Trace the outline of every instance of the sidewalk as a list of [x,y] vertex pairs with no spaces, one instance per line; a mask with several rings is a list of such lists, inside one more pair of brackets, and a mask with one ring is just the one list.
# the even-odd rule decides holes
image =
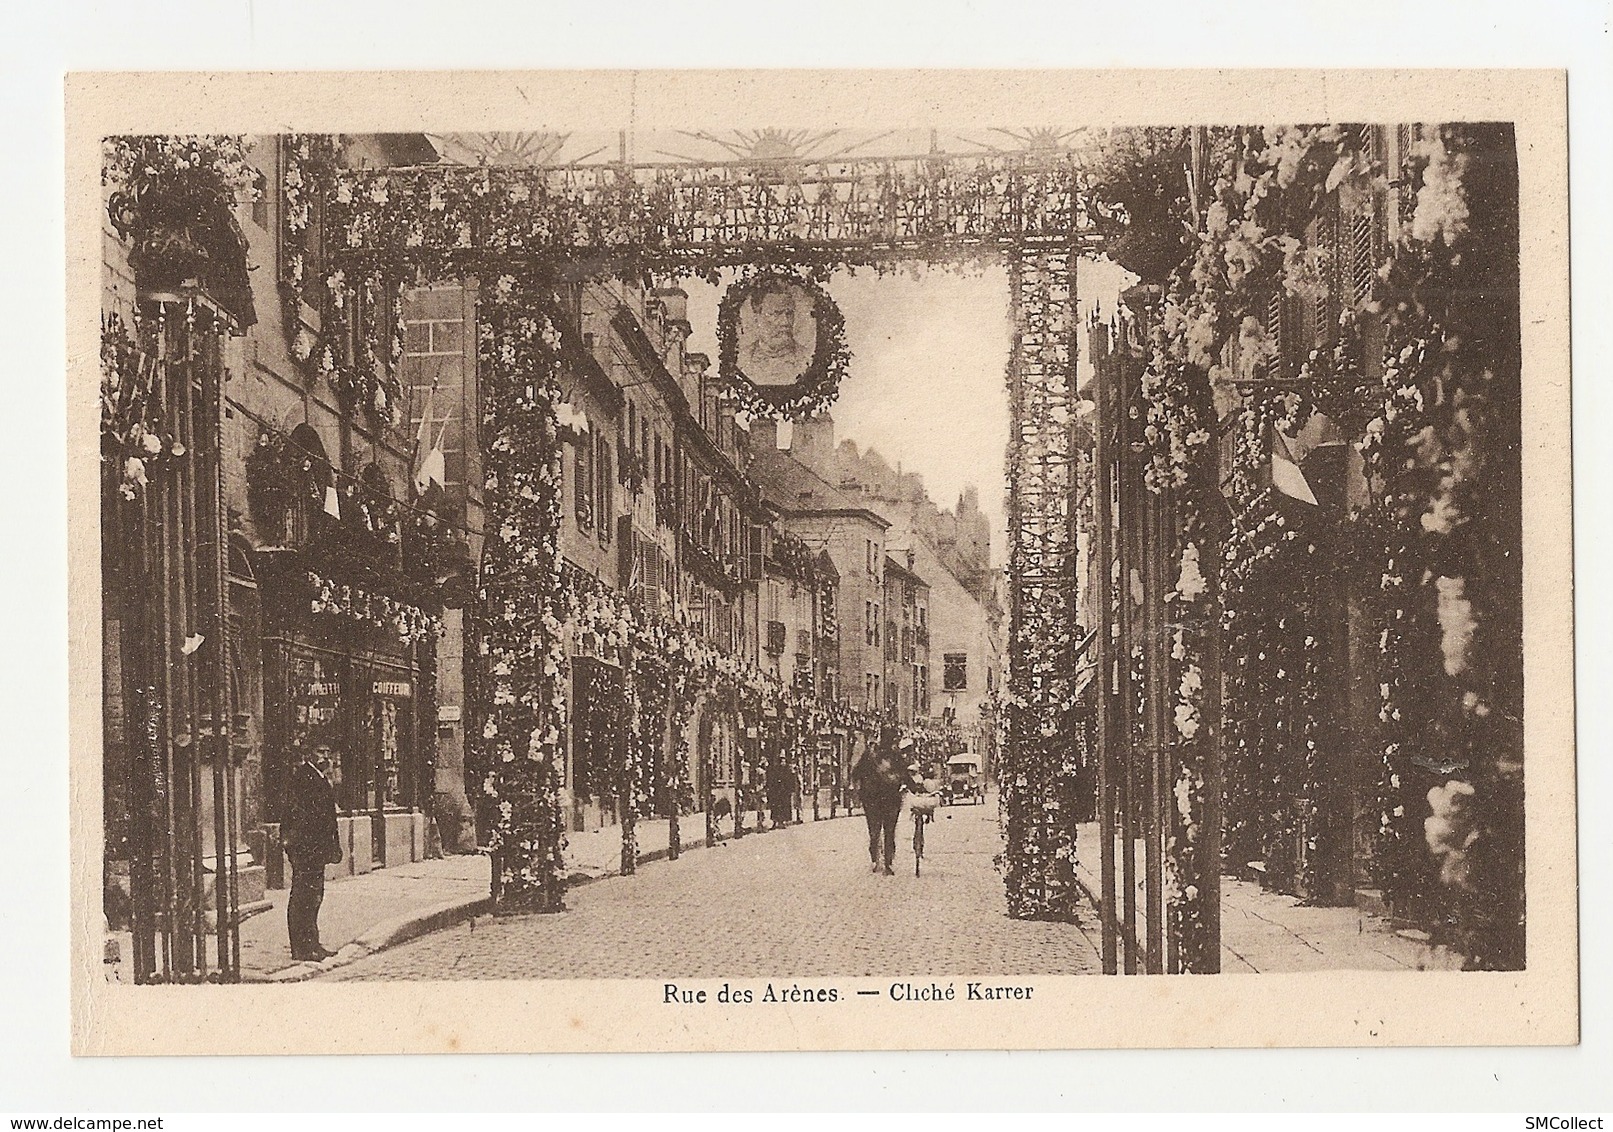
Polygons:
[[[484,852],[412,863],[327,882],[319,923],[323,945],[337,954],[320,963],[294,961],[291,957],[286,923],[287,888],[266,892],[267,909],[247,917],[240,925],[242,982],[290,982],[303,980],[419,936],[478,916],[490,909],[490,859]],[[601,829],[569,834],[566,855],[568,888],[620,873],[621,827],[608,826]],[[670,823],[667,819],[640,820],[637,826],[639,867],[667,858]],[[111,935],[118,958],[104,964],[108,981],[131,982],[132,941],[128,931]],[[680,844],[682,853],[705,848],[706,815],[698,813],[680,817]],[[747,836],[756,836],[753,811]],[[731,819],[723,819],[724,833],[732,828]]]
[[[1431,946],[1425,932],[1396,928],[1390,921],[1354,906],[1335,907],[1307,906],[1299,898],[1265,890],[1258,884],[1225,876],[1221,877],[1222,904],[1222,973],[1297,972],[1331,970],[1452,970],[1460,967],[1460,958],[1440,947]],[[1079,829],[1077,873],[1093,898],[1101,894],[1099,828],[1093,823]],[[1144,907],[1142,843],[1137,846],[1138,908]],[[1117,842],[1117,859],[1124,855]]]

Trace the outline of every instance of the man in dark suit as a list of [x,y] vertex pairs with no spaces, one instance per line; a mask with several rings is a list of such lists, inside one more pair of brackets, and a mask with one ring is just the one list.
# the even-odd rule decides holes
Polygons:
[[[898,761],[898,752],[906,753],[906,749],[897,747],[900,739],[895,727],[886,724],[876,741],[870,740],[862,759],[850,772],[858,784],[869,836],[869,852],[873,872],[894,875],[895,833],[907,784],[907,778]],[[883,851],[883,866],[881,866],[881,847]]]
[[288,929],[293,959],[319,961],[334,954],[321,945],[318,924],[319,911],[323,901],[326,864],[339,862],[343,855],[338,832],[336,798],[328,776],[333,761],[330,746],[322,744],[304,752],[291,777],[285,846],[293,871],[287,909]]

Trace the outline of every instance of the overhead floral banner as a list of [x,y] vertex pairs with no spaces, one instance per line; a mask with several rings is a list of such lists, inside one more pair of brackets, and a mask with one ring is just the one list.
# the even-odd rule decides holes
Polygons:
[[749,263],[841,266],[953,257],[968,247],[1040,239],[1097,245],[1098,237],[1083,205],[1087,173],[1075,155],[1058,153],[847,160],[772,166],[749,164],[678,164],[658,166],[441,166],[417,169],[339,170],[330,189],[330,236],[343,253],[381,263],[407,259],[438,275],[487,253],[607,263],[615,270],[714,271],[718,266]]

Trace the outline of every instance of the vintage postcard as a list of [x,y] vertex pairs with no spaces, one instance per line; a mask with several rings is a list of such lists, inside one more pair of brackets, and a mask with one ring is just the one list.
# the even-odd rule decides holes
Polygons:
[[75,1049],[83,1054],[1553,1044],[1578,1041],[1568,332],[1566,79],[1561,72],[626,72],[72,75],[67,82]]

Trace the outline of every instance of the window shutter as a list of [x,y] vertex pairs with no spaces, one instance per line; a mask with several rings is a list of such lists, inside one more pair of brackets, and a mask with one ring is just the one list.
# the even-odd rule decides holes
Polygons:
[[639,546],[631,525],[631,517],[625,515],[619,518],[618,543],[619,588],[631,595],[644,580],[643,575],[637,570],[639,559]]
[[596,470],[596,481],[598,492],[598,523],[601,540],[608,544],[612,538],[614,519],[613,511],[614,483],[610,446],[602,433],[599,439],[598,466]]
[[1370,299],[1377,266],[1374,233],[1376,222],[1377,203],[1375,196],[1363,194],[1350,220],[1349,242],[1350,292],[1354,304],[1358,306]]
[[1272,354],[1267,366],[1266,377],[1273,378],[1284,376],[1285,340],[1283,321],[1283,295],[1280,289],[1269,297],[1267,305],[1265,328],[1271,343]]

